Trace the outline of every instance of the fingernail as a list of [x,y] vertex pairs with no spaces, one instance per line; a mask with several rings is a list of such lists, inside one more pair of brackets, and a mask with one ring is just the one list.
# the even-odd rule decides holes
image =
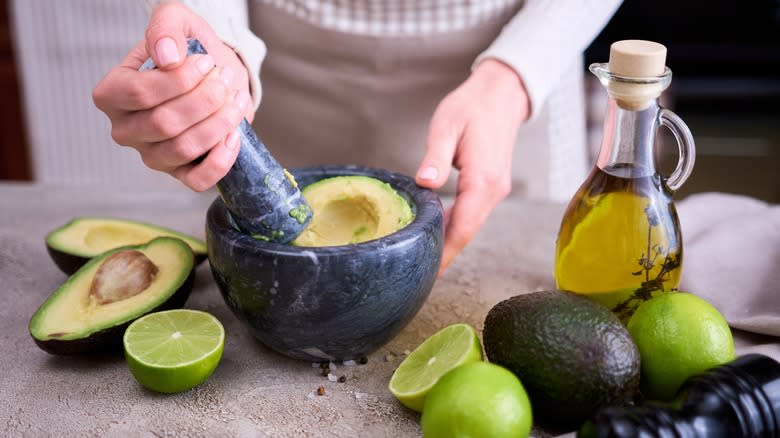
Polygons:
[[226,145],[228,149],[232,150],[236,149],[239,145],[239,141],[240,137],[238,132],[239,131],[235,130],[228,134],[226,141]]
[[226,87],[230,88],[233,82],[235,75],[234,71],[229,67],[225,66],[222,70],[220,76],[222,80]]
[[242,111],[246,110],[250,100],[248,92],[244,90],[239,90],[235,98],[236,103]]
[[428,166],[419,172],[418,177],[423,180],[430,180],[432,181],[437,179],[439,174],[438,169],[432,166]]
[[215,64],[214,59],[209,55],[204,55],[197,61],[196,65],[198,70],[202,75],[206,75],[208,73],[214,68]]
[[158,61],[161,66],[165,66],[179,62],[180,56],[176,45],[173,39],[169,37],[165,37],[156,42],[155,49],[157,55]]

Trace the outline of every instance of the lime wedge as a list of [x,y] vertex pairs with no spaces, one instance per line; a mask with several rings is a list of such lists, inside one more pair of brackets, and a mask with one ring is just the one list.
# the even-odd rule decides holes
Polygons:
[[482,347],[476,330],[468,324],[459,323],[448,326],[431,336],[422,343],[403,360],[391,378],[388,387],[389,391],[405,406],[416,411],[421,412],[428,392],[441,377],[449,371],[461,365],[482,360]]
[[165,393],[173,393],[187,390],[205,381],[215,370],[221,358],[224,346],[225,334],[223,326],[217,318],[206,312],[188,309],[176,309],[148,314],[136,320],[126,329],[123,339],[125,355],[130,371],[137,381],[150,390]]

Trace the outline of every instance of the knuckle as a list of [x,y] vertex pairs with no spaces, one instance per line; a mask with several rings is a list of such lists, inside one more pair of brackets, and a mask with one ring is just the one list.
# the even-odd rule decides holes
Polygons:
[[193,190],[197,192],[203,192],[209,189],[212,186],[202,177],[195,177],[191,171],[188,180],[184,183]]
[[169,74],[173,75],[173,79],[178,87],[179,89],[179,94],[183,94],[197,87],[202,78],[191,61],[189,68],[179,68],[169,71]]
[[101,110],[104,111],[106,99],[106,93],[104,92],[102,82],[94,87],[91,94],[92,99],[96,107]]
[[172,140],[170,149],[172,154],[176,157],[177,161],[184,163],[188,163],[194,160],[200,156],[201,152],[196,143],[192,138],[192,136],[186,133],[176,137]]
[[155,104],[155,98],[150,88],[135,82],[128,82],[126,86],[127,97],[137,109],[145,109],[152,108]]
[[223,160],[218,160],[214,162],[212,178],[216,181],[226,175],[231,167],[232,163],[229,160],[225,159]]
[[236,127],[242,121],[243,115],[240,109],[235,105],[229,105],[222,111],[221,111],[217,117],[217,120],[221,129],[226,133],[228,133]]
[[125,146],[130,146],[130,142],[125,130],[118,124],[112,124],[111,131],[111,137],[114,142],[120,145]]
[[147,153],[140,153],[143,164],[147,167],[153,170],[161,171],[165,170],[165,167],[151,156],[151,154]]
[[508,196],[511,191],[511,178],[506,175],[493,173],[492,172],[483,175],[474,181],[474,189],[482,192],[491,194],[491,197],[497,201],[502,200]]
[[511,179],[507,177],[503,176],[492,176],[491,187],[493,187],[493,192],[497,200],[502,200],[508,196],[511,191]]
[[224,104],[226,95],[226,89],[224,85],[221,81],[212,80],[208,82],[202,91],[202,104],[205,108],[213,111],[219,108]]
[[[199,182],[204,185],[203,190],[210,188],[228,172],[232,164],[229,159],[220,153],[218,157],[211,156],[211,159],[203,163],[198,170],[201,174]],[[224,143],[220,143],[216,148],[224,147]]]
[[129,100],[135,104],[138,108],[143,109],[153,107],[153,97],[150,92],[149,88],[137,82],[129,82],[124,85],[126,88],[126,92]]
[[174,138],[178,133],[174,123],[172,122],[174,119],[168,110],[159,106],[150,112],[148,122],[152,131],[158,135],[163,139]]

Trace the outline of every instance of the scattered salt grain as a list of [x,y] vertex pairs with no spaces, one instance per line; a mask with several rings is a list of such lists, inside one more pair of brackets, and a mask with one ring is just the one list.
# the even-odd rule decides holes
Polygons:
[[358,363],[354,360],[347,360],[343,362],[344,367],[345,366],[354,366]]
[[332,382],[336,382],[338,379],[339,378],[335,375],[331,373],[328,373],[327,376],[328,380]]

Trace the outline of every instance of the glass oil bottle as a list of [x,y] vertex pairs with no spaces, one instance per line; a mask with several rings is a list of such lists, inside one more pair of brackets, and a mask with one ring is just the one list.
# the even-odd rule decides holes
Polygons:
[[[563,217],[556,244],[554,273],[557,287],[587,296],[607,306],[626,323],[640,303],[658,294],[674,290],[679,286],[683,257],[682,239],[679,222],[672,197],[689,176],[693,168],[695,151],[693,138],[685,123],[671,111],[659,106],[658,99],[671,82],[671,70],[665,66],[666,49],[662,44],[639,40],[625,40],[614,43],[611,47],[609,63],[595,63],[589,67],[606,89],[609,97],[598,159],[590,174],[572,198]],[[668,128],[677,140],[679,159],[675,170],[667,177],[660,175],[656,168],[654,149],[657,130],[662,126]]]

